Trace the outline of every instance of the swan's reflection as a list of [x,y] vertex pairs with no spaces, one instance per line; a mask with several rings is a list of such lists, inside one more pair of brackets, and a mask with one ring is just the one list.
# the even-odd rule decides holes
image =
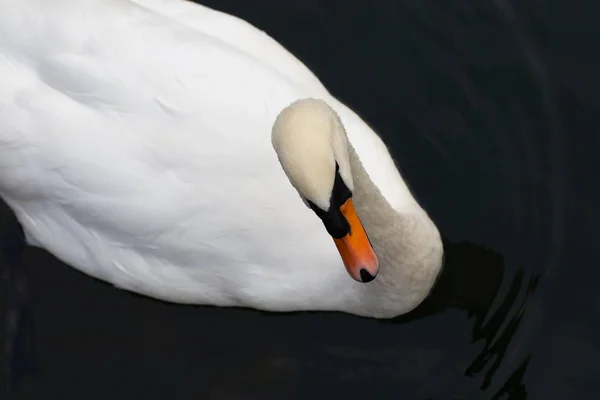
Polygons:
[[[366,379],[375,379],[382,394],[404,393],[409,398],[451,399],[453,386],[461,386],[465,379],[471,383],[459,388],[457,395],[479,397],[484,390],[486,397],[494,400],[507,398],[516,399],[525,398],[527,391],[523,378],[532,355],[524,354],[519,362],[511,361],[512,373],[496,377],[505,355],[523,320],[528,301],[538,284],[540,275],[526,276],[523,267],[508,274],[503,257],[498,253],[483,246],[466,242],[454,243],[444,239],[446,255],[444,269],[430,296],[411,313],[389,320],[376,321],[348,316],[301,313],[297,315],[310,325],[310,316],[323,320],[312,324],[313,329],[323,329],[328,333],[312,334],[311,338],[319,350],[308,350],[306,355],[287,358],[288,372],[294,372],[313,381],[321,381],[336,375],[339,382]],[[470,347],[480,348],[475,357],[460,359],[460,353],[445,352],[436,342],[437,338],[442,340],[449,330],[461,325],[460,317],[465,311],[472,326],[464,333],[470,332]],[[434,318],[453,311],[451,317],[440,322]],[[323,385],[337,388],[337,384],[330,381]],[[452,346],[451,342],[445,341],[444,346]],[[459,374],[469,378],[457,379]],[[456,334],[452,340],[460,341]],[[392,331],[393,337],[386,339]],[[307,389],[305,394],[314,393]],[[380,340],[379,345],[371,343]]]
[[[505,269],[503,257],[499,254],[482,246],[464,242],[453,244],[445,240],[446,261],[445,268],[436,287],[429,298],[411,314],[398,318],[395,322],[406,322],[444,311],[449,308],[458,308],[468,312],[469,317],[473,318],[472,343],[483,341],[484,346],[480,353],[465,370],[465,376],[474,377],[486,370],[480,388],[484,390],[491,386],[494,374],[498,369],[512,340],[515,335],[524,315],[528,300],[538,285],[540,276],[535,274],[526,278],[523,268],[519,268],[511,279],[508,290],[504,293],[498,306],[493,309],[492,305],[496,302]],[[532,355],[527,355],[502,386],[492,399],[498,399],[502,394],[507,394],[514,398],[525,395],[526,390],[523,378]],[[524,295],[518,300],[524,290]]]

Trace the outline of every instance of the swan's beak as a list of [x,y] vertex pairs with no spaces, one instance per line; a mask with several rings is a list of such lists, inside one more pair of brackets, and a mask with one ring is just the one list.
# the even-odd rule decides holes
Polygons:
[[350,232],[345,236],[339,239],[334,238],[335,244],[340,254],[346,268],[351,277],[357,281],[362,282],[369,282],[376,278],[379,269],[377,257],[371,245],[370,241],[350,198],[340,207],[340,211],[347,221],[350,227]]

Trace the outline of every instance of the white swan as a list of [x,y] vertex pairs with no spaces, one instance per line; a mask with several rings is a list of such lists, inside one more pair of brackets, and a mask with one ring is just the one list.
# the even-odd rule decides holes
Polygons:
[[411,311],[428,295],[441,268],[443,248],[437,228],[408,190],[381,139],[355,113],[334,98],[302,63],[264,33],[240,19],[192,3],[178,0],[0,0],[0,195],[16,214],[29,244],[39,246],[80,271],[124,289],[171,302],[250,307],[271,311],[334,310],[375,318],[389,318]]

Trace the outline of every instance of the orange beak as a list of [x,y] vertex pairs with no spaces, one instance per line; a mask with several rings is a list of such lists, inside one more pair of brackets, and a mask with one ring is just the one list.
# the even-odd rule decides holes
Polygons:
[[376,278],[379,269],[377,257],[372,247],[368,237],[359,217],[356,212],[351,199],[349,199],[340,207],[340,211],[347,221],[350,227],[350,233],[340,239],[334,238],[335,244],[340,254],[344,264],[350,276],[357,281],[362,282],[369,282]]

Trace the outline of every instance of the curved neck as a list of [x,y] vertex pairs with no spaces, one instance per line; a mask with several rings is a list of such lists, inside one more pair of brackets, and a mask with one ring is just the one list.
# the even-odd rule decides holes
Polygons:
[[349,155],[354,183],[353,202],[379,259],[380,271],[376,279],[369,284],[357,283],[354,288],[360,295],[354,300],[364,302],[359,306],[369,313],[386,317],[390,317],[405,313],[413,309],[427,296],[433,285],[441,267],[443,250],[440,236],[436,227],[425,212],[419,207],[405,211],[398,212],[394,210],[370,178],[353,147],[349,144]]

